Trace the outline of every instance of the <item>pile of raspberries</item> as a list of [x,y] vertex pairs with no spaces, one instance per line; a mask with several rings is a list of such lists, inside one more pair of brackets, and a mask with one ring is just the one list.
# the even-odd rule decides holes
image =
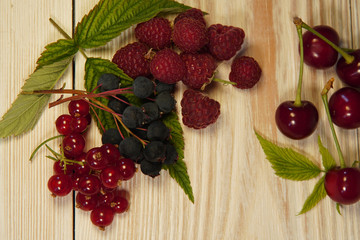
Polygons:
[[121,69],[132,78],[143,76],[168,84],[174,84],[180,81],[189,88],[184,93],[181,102],[183,125],[196,129],[204,128],[216,121],[220,113],[220,103],[204,95],[202,91],[214,80],[215,71],[220,62],[232,59],[229,79],[233,86],[242,89],[252,88],[259,80],[261,75],[261,68],[254,58],[246,56],[235,56],[239,51],[244,41],[245,35],[244,30],[238,27],[215,24],[207,27],[203,12],[198,9],[193,8],[179,14],[172,23],[167,18],[156,17],[137,25],[135,29],[136,42],[128,44],[117,51],[112,60]]

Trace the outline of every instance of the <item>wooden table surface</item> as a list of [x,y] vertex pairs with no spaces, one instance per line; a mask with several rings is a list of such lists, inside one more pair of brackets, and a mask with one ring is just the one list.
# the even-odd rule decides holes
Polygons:
[[[298,1],[276,0],[183,0],[182,3],[199,8],[209,13],[206,17],[208,24],[219,23],[243,28],[246,34],[245,44],[239,54],[252,56],[257,59],[264,72],[260,81],[252,90],[242,90],[218,84],[207,93],[221,103],[221,115],[216,123],[203,130],[193,130],[183,126],[185,142],[185,158],[195,197],[195,204],[191,203],[176,182],[164,171],[159,178],[151,179],[138,172],[132,180],[123,184],[123,188],[130,192],[130,208],[127,213],[115,217],[114,222],[103,233],[90,223],[89,213],[74,208],[74,195],[61,198],[52,198],[47,188],[47,180],[52,174],[52,161],[45,158],[47,150],[42,148],[31,163],[28,159],[31,153],[40,142],[56,134],[54,123],[57,116],[66,112],[66,106],[61,105],[50,109],[46,109],[33,131],[14,137],[0,139],[0,229],[1,239],[47,240],[64,239],[152,239],[156,240],[215,239],[360,239],[360,204],[343,207],[341,217],[336,211],[334,202],[326,198],[307,214],[296,216],[318,179],[302,182],[282,180],[275,176],[254,134],[254,129],[281,145],[293,147],[306,155],[320,166],[321,160],[317,145],[317,135],[321,136],[324,144],[337,157],[320,96],[321,88],[329,78],[337,76],[333,68],[325,70],[315,70],[305,66],[302,98],[312,101],[317,107],[320,115],[319,124],[314,134],[304,140],[296,141],[287,139],[277,130],[274,119],[275,108],[284,100],[294,100],[299,71],[298,38],[291,18],[297,15],[310,25],[330,25],[339,32],[342,47],[360,48],[360,0],[337,1],[331,0]],[[35,69],[35,63],[45,45],[63,37],[50,23],[49,17],[55,19],[66,32],[71,33],[75,24],[96,4],[96,0],[0,0],[0,72],[1,76],[0,115],[4,114],[18,94],[25,80]],[[359,131],[336,129],[347,164],[359,159]],[[57,87],[64,84],[83,90],[84,68],[84,56],[77,54],[73,65],[69,68]],[[90,55],[110,59],[117,49],[135,40],[132,27],[102,48],[86,52]],[[87,137],[87,148],[99,146],[101,142],[98,130],[93,125]],[[231,61],[225,61],[219,68],[217,77],[228,79]],[[179,102],[185,87],[180,83],[175,96]],[[337,78],[334,85],[335,89],[343,86]]]

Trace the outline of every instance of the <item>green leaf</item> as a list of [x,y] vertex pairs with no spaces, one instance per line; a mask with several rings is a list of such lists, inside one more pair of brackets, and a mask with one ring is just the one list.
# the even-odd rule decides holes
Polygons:
[[335,167],[336,167],[336,163],[333,157],[327,148],[324,147],[321,141],[321,139],[319,135],[318,138],[318,144],[320,153],[322,156],[322,163],[325,169],[325,171],[327,171]]
[[310,210],[318,204],[318,202],[325,198],[327,195],[324,185],[325,175],[317,182],[311,194],[309,195],[304,204],[301,211],[300,211],[298,215],[304,214],[305,213]]
[[312,179],[319,175],[321,169],[317,166],[305,156],[289,148],[282,148],[260,136],[256,131],[255,133],[260,143],[267,158],[271,164],[273,169],[275,170],[275,174],[281,178],[299,181]]
[[37,67],[37,68],[57,62],[72,56],[76,54],[78,50],[78,48],[75,43],[73,39],[61,39],[56,42],[51,43],[46,46],[45,45],[46,50],[42,52],[40,57],[37,61],[38,66]]
[[171,129],[170,134],[171,132],[170,142],[173,144],[177,151],[179,156],[177,162],[171,165],[165,165],[162,167],[166,170],[168,170],[171,177],[176,180],[176,181],[181,187],[190,200],[190,201],[194,203],[194,198],[193,191],[191,185],[190,178],[187,171],[187,167],[184,161],[183,162],[184,156],[184,144],[183,131],[179,122],[177,114],[173,112],[164,117],[163,120],[164,124]]
[[[101,75],[105,73],[111,73],[120,77],[121,79],[121,86],[124,87],[131,85],[133,80],[128,76],[120,69],[117,66],[117,65],[108,60],[99,58],[88,58],[85,64],[85,87],[88,92],[91,92],[97,86],[97,82]],[[100,124],[99,120],[100,120],[105,129],[116,128],[116,124],[112,114],[109,113],[98,108],[94,108],[95,113],[91,113],[98,116],[93,116],[97,123],[99,129],[102,134],[103,130]],[[103,98],[97,98],[102,104],[107,105],[109,99]]]
[[[3,138],[13,135],[15,136],[33,129],[35,125],[40,117],[43,110],[47,104],[50,97],[50,94],[19,94],[8,111],[4,114],[0,123],[0,137]],[[46,90],[52,89],[56,83],[64,73],[72,59],[72,57],[68,57],[67,59],[39,68],[27,79],[22,89],[23,91]]]
[[101,0],[88,14],[84,16],[80,23],[77,24],[74,38],[77,45],[83,48],[92,48],[104,45],[111,40],[119,35],[123,31],[135,24],[149,20],[161,12],[180,12],[190,8],[187,6],[171,0],[131,0],[133,1],[125,0]]

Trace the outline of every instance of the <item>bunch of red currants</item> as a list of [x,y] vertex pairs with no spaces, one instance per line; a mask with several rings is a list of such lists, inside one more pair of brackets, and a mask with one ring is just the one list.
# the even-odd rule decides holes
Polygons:
[[91,121],[89,103],[83,99],[70,101],[68,106],[69,114],[64,114],[58,117],[56,121],[56,128],[63,138],[60,150],[60,154],[50,149],[54,156],[52,159],[55,160],[54,167],[54,174],[48,181],[48,187],[53,196],[67,196],[72,190],[77,191],[76,196],[76,207],[86,211],[91,211],[91,220],[93,224],[104,230],[106,226],[110,225],[116,213],[122,213],[126,211],[129,205],[127,192],[119,189],[121,181],[126,181],[132,178],[136,171],[135,163],[130,159],[122,157],[117,146],[110,144],[104,144],[100,147],[94,147],[85,152],[85,139],[83,135]]

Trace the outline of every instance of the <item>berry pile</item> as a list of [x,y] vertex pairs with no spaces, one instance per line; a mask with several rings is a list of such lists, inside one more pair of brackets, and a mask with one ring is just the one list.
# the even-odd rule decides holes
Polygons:
[[[244,30],[238,27],[214,24],[208,27],[201,10],[193,8],[180,14],[174,19],[173,24],[167,19],[160,17],[156,17],[146,22],[138,24],[135,29],[135,35],[138,41],[127,45],[119,49],[113,57],[112,61],[127,74],[133,78],[142,77],[147,77],[165,84],[175,84],[180,82],[197,92],[201,91],[213,81],[227,82],[238,88],[245,89],[251,88],[259,81],[261,74],[261,68],[254,58],[243,56],[235,56],[241,48],[245,37]],[[184,99],[189,95],[184,93],[181,105],[184,125],[197,129],[206,127],[216,121],[219,113],[219,104],[209,104],[209,111],[201,111],[201,102],[192,103],[193,107],[186,105],[194,100],[198,101],[202,98]],[[221,61],[233,59],[229,81],[219,80],[214,77],[218,65]],[[132,120],[130,128],[138,127],[147,120],[141,119],[136,123]],[[129,114],[141,118],[139,109],[132,108]],[[197,115],[196,111],[200,111],[205,115],[198,120],[188,115]],[[164,95],[160,98],[165,102],[168,97]],[[126,116],[125,122],[129,122]],[[217,113],[212,117],[213,112]]]
[[[128,208],[129,204],[127,196],[123,190],[117,189],[120,185],[121,181],[126,181],[132,178],[136,172],[136,168],[133,161],[122,156],[118,148],[114,144],[106,143],[99,147],[92,148],[85,152],[85,139],[83,135],[90,123],[89,108],[89,103],[85,100],[82,99],[70,101],[68,106],[69,114],[64,114],[58,117],[56,121],[56,129],[63,137],[60,149],[61,154],[57,153],[48,147],[55,156],[50,158],[55,160],[53,167],[54,174],[48,181],[48,187],[53,196],[67,196],[72,190],[77,191],[76,196],[76,207],[85,211],[91,211],[90,217],[93,224],[103,229],[112,223],[115,213],[124,213]],[[107,80],[112,77],[106,76]],[[108,86],[103,85],[104,89]]]

